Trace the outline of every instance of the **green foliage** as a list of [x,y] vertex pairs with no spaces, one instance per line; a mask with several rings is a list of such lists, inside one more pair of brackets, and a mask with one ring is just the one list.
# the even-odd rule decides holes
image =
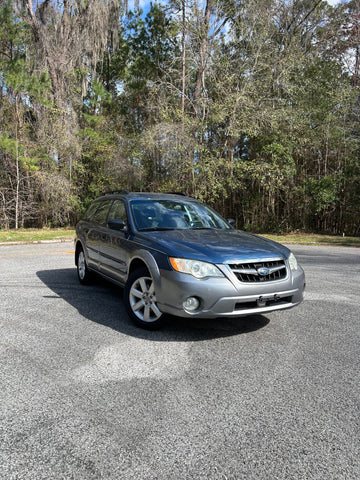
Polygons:
[[26,60],[19,57],[8,62],[7,66],[7,70],[4,71],[3,81],[6,86],[20,93],[25,93],[29,95],[40,102],[46,101],[46,94],[50,88],[50,81],[46,72],[42,72],[39,76],[27,73],[28,66]]
[[24,150],[23,146],[16,141],[16,140],[9,138],[5,135],[1,135],[0,138],[0,149],[15,158],[16,158],[16,156],[23,154]]
[[26,45],[30,40],[30,36],[29,25],[24,22],[17,19],[12,10],[12,5],[11,0],[7,0],[0,8],[0,64],[2,72],[0,82],[5,88],[9,88],[20,93],[25,93],[39,101],[43,101],[47,91],[50,89],[50,81],[47,72],[43,71],[39,74],[34,74],[31,70],[31,66],[26,54]]
[[[89,20],[86,11],[90,8],[99,23],[111,2],[88,2],[67,17],[61,14],[60,2],[52,2],[51,11],[42,32],[42,50],[34,32],[39,31],[29,18],[14,10],[12,0],[5,0],[0,7],[0,111],[3,121],[0,127],[0,213],[0,225],[14,222],[16,199],[20,223],[61,224],[75,221],[93,198],[110,189],[182,191],[206,201],[237,221],[238,226],[253,231],[279,231],[305,230],[360,233],[359,96],[359,73],[344,66],[346,58],[358,55],[357,21],[355,3],[330,7],[327,3],[265,0],[189,2],[171,1],[166,6],[152,4],[146,15],[140,10],[127,14],[118,25],[119,41],[101,31],[101,41],[97,42],[95,29],[89,29],[86,41],[66,46],[66,37],[55,37],[61,32],[76,30],[79,40]],[[50,60],[54,63],[62,57],[66,61],[52,68]],[[94,72],[94,61],[102,57]],[[96,45],[93,55],[88,45]],[[45,56],[45,47],[53,46]]]
[[325,209],[335,205],[338,200],[338,189],[339,183],[337,178],[333,176],[326,176],[318,180],[311,178],[307,179],[305,183],[305,193],[309,198],[310,202],[310,206],[311,212],[316,214],[320,212]]

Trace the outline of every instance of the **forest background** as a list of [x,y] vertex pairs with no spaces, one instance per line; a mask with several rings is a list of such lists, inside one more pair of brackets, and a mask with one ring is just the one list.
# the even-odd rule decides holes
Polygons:
[[266,232],[302,231],[354,235],[360,233],[360,120],[360,12],[358,0],[332,6],[321,0],[170,0],[164,4],[149,4],[146,14],[135,5],[111,0],[0,0],[0,228],[11,228],[73,225],[91,201],[105,191],[120,189],[132,191],[181,191],[207,202],[227,217],[235,218],[239,229]]

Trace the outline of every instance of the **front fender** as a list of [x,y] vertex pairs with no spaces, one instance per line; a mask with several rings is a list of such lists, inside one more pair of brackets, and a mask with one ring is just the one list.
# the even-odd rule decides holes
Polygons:
[[160,271],[157,263],[153,255],[149,251],[142,249],[138,249],[140,250],[135,251],[131,259],[129,267],[134,261],[139,260],[145,263],[155,283],[155,286],[160,286],[161,280]]

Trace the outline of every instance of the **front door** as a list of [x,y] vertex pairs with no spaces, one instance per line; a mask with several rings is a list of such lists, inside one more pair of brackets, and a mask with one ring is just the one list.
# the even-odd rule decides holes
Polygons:
[[[106,234],[101,242],[100,252],[101,264],[101,272],[123,283],[125,282],[127,275],[127,267],[129,255],[129,247],[128,232],[127,227],[123,231],[113,230],[106,228]],[[119,199],[114,201],[109,212],[107,221],[112,220],[122,220],[126,226],[128,225],[128,221],[125,204],[122,200]]]

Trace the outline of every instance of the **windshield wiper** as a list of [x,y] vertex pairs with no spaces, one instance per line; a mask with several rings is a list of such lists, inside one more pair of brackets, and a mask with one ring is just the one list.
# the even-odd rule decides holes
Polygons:
[[173,230],[177,229],[174,227],[150,227],[146,228],[142,228],[137,230],[143,232],[150,231],[160,231]]
[[207,227],[203,226],[205,227],[190,227],[191,230],[216,230],[219,228],[213,227]]

